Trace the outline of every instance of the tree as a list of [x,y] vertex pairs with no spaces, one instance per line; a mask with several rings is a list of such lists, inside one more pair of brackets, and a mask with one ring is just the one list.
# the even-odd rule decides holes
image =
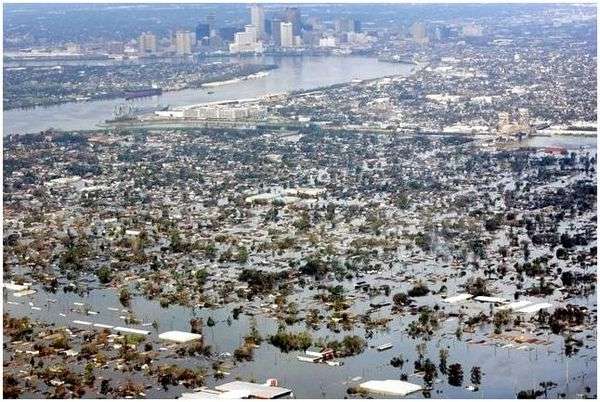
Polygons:
[[237,262],[243,264],[247,262],[248,261],[249,253],[246,247],[244,246],[239,246],[238,249]]
[[208,278],[208,271],[207,273],[206,269],[201,269],[197,271],[196,270],[195,277],[196,281],[198,285],[198,286],[202,287],[206,282],[207,276]]
[[394,303],[394,305],[398,307],[403,306],[409,303],[410,300],[409,300],[408,296],[404,293],[396,293],[393,297],[392,299]]
[[413,297],[421,297],[426,295],[430,292],[428,288],[423,282],[419,281],[414,285],[414,287],[408,291],[408,296]]
[[98,279],[100,283],[105,284],[111,282],[112,278],[112,273],[110,268],[106,266],[103,266],[98,270],[97,275]]
[[569,271],[563,271],[561,275],[561,279],[563,286],[568,287],[572,286],[574,282],[574,275]]
[[478,386],[481,384],[481,376],[482,378],[481,368],[477,366],[473,366],[471,370],[470,376],[471,382],[473,385]]
[[120,289],[119,296],[119,300],[123,306],[128,306],[130,302],[131,298],[130,292],[129,292],[128,288],[124,287]]
[[433,383],[434,380],[437,375],[437,370],[434,364],[428,359],[426,359],[424,365],[423,364],[424,378],[423,376],[425,383],[429,386],[427,387],[432,387]]
[[447,348],[443,348],[439,350],[439,356],[440,360],[439,367],[440,371],[442,374],[446,374],[447,370],[447,361],[449,354],[449,352]]
[[465,290],[470,294],[474,296],[489,296],[490,294],[487,288],[487,283],[485,279],[481,277],[474,278],[472,277],[465,283]]
[[462,367],[459,362],[454,364],[451,364],[448,369],[448,383],[453,386],[460,386],[462,385],[463,377],[463,372]]
[[404,361],[403,357],[400,354],[399,356],[393,357],[390,362],[391,366],[395,368],[402,368]]

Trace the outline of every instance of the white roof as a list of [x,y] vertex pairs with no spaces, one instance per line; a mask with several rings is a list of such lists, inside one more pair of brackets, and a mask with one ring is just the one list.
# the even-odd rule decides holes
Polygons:
[[520,301],[514,302],[504,306],[499,307],[498,309],[501,310],[515,310],[523,308],[523,307],[528,306],[534,303],[535,302],[524,300]]
[[455,303],[461,302],[469,299],[473,297],[472,295],[467,293],[462,293],[464,294],[459,294],[455,296],[451,297],[449,297],[443,300],[444,302],[452,304]]
[[9,290],[14,291],[22,291],[29,288],[28,287],[27,285],[21,285],[14,283],[4,283],[4,287]]
[[92,325],[92,323],[87,321],[77,320],[76,320],[71,321],[75,324],[81,325],[85,325],[88,326]]
[[25,289],[27,290],[23,290],[16,292],[14,292],[13,295],[15,297],[21,297],[30,295],[36,293],[36,291],[32,289]]
[[527,306],[523,308],[516,310],[519,313],[533,313],[539,311],[539,310],[549,308],[553,306],[552,304],[543,302]]
[[182,343],[190,342],[192,341],[201,339],[202,335],[189,332],[180,331],[174,330],[176,331],[170,331],[159,334],[159,339],[173,342]]
[[399,380],[372,380],[363,383],[359,385],[359,388],[372,392],[394,395],[399,395],[404,396],[422,389],[422,386]]
[[210,390],[201,390],[201,391],[190,393],[183,393],[179,399],[248,399],[251,395],[247,391],[239,390],[223,392],[214,391]]
[[94,327],[110,329],[114,328],[113,327],[112,325],[97,323],[93,324]]
[[252,383],[241,381],[234,381],[229,383],[223,384],[215,387],[216,390],[225,392],[238,391],[246,392],[251,397],[262,399],[272,399],[285,396],[290,394],[291,390],[285,388]]
[[483,302],[500,303],[506,303],[508,299],[497,297],[482,296],[478,296],[474,298],[475,300]]
[[113,330],[115,331],[129,333],[144,335],[149,335],[150,333],[150,331],[142,330],[133,328],[119,327],[114,327]]

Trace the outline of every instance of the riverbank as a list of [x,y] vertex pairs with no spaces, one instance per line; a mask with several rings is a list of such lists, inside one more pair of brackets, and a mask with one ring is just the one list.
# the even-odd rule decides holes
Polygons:
[[[268,77],[258,80],[246,80],[235,84],[223,86],[214,89],[213,94],[208,94],[206,90],[198,89],[186,89],[174,92],[164,92],[161,96],[137,99],[131,102],[134,106],[151,107],[158,104],[172,107],[233,99],[257,98],[272,93],[279,93],[310,89],[352,81],[354,79],[370,79],[392,75],[406,76],[412,73],[412,66],[380,62],[373,58],[361,57],[336,57],[332,56],[318,57],[290,57],[280,58],[260,56],[244,59],[245,63],[266,64],[275,64],[279,67],[271,71]],[[98,124],[112,118],[115,107],[124,101],[116,99],[98,101],[74,102],[32,109],[13,109],[4,112],[4,135],[13,134],[38,132],[52,127],[63,130],[80,130],[94,128]]]
[[[222,83],[233,83],[254,77],[258,74],[266,72],[277,68],[277,65],[270,64],[266,65],[253,65],[245,64],[241,66],[241,70],[236,73],[227,73],[220,75],[202,79],[187,82],[182,85],[167,86],[162,88],[162,92],[174,92],[189,89],[197,89],[211,86],[211,83],[218,87]],[[117,99],[121,99],[126,100],[127,92],[121,89],[117,89],[112,92],[89,96],[78,96],[75,94],[70,95],[68,99],[54,99],[51,97],[45,97],[40,100],[13,107],[9,104],[7,107],[5,101],[4,111],[15,110],[31,110],[40,107],[46,107],[79,102],[90,102]]]

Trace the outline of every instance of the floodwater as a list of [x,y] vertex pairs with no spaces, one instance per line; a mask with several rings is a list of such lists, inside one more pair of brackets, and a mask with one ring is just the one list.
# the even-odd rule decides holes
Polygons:
[[[520,390],[538,389],[541,382],[553,382],[559,385],[548,392],[548,397],[555,397],[561,392],[572,398],[585,391],[586,386],[596,391],[596,349],[583,349],[571,357],[565,357],[563,337],[545,333],[540,336],[551,345],[532,345],[526,349],[465,343],[467,339],[486,339],[492,329],[485,325],[474,334],[465,333],[460,341],[454,334],[457,322],[451,318],[442,323],[440,330],[428,341],[425,356],[437,364],[441,347],[449,348],[448,364],[460,363],[464,371],[463,385],[459,387],[450,386],[440,373],[431,396],[439,398],[514,398]],[[385,307],[370,315],[372,319],[394,317],[387,330],[376,331],[368,343],[369,347],[360,355],[341,359],[345,364],[339,367],[301,362],[295,358],[303,352],[282,353],[266,341],[255,351],[253,362],[238,363],[222,381],[207,376],[207,386],[233,381],[237,376],[262,382],[269,378],[277,378],[280,385],[292,389],[297,398],[344,398],[348,387],[370,380],[399,379],[402,373],[412,373],[416,354],[415,347],[422,341],[411,339],[405,332],[406,326],[415,317],[390,314],[390,307]],[[202,89],[166,93],[159,97],[136,101],[144,107],[158,103],[172,106],[227,99],[250,98],[271,93],[312,88],[358,79],[367,79],[390,75],[405,75],[410,73],[411,66],[379,62],[373,59],[357,57],[304,57],[276,59],[266,57],[247,60],[253,62],[278,63],[280,68],[272,71],[267,77],[209,89],[215,94]],[[73,319],[105,324],[127,326],[119,316],[124,314],[107,308],[121,308],[115,289],[96,288],[92,285],[90,292],[81,296],[74,293],[48,293],[39,286],[33,286],[39,292],[27,298],[15,298],[11,292],[4,292],[4,310],[15,316],[27,316],[59,326],[72,324]],[[158,333],[171,330],[190,331],[190,318],[215,319],[215,327],[204,327],[205,342],[217,353],[233,353],[248,332],[251,318],[242,313],[237,320],[227,320],[238,303],[211,309],[195,309],[173,305],[163,309],[158,302],[135,296],[129,308],[142,323],[159,322],[156,332],[151,326],[130,325],[152,331],[150,338],[156,341]],[[68,130],[89,129],[111,116],[114,106],[124,101],[113,100],[65,104],[51,107],[4,112],[4,131],[9,134],[38,131],[50,127]],[[448,294],[452,295],[460,291],[454,278],[435,261],[429,260],[408,266],[398,265],[382,274],[371,274],[361,278],[373,286],[388,284],[392,286],[392,293],[405,292],[412,286],[401,277],[407,272],[422,278],[447,277]],[[592,137],[535,137],[523,141],[522,146],[563,146],[572,150],[582,146],[596,148],[596,139]],[[332,332],[323,325],[319,331],[309,330],[314,338],[342,339],[346,335],[366,335],[362,326],[351,331]],[[256,316],[257,327],[264,339],[277,331],[277,320],[262,314]],[[289,297],[302,308],[321,307],[311,297],[317,291],[306,289]],[[484,373],[480,390],[476,392],[468,391],[470,368],[478,365]],[[175,397],[186,391],[183,387],[171,387],[167,393],[156,387],[146,392],[148,397]],[[437,294],[418,299],[419,304],[437,305],[453,312],[458,306],[444,306]],[[586,297],[574,297],[570,303],[596,308],[596,293]],[[369,297],[358,295],[352,313],[364,313],[369,307]],[[204,359],[187,358],[178,360],[178,364],[211,367]],[[75,303],[84,303],[99,315],[87,315],[74,311]],[[390,358],[400,355],[407,361],[402,369],[391,367]],[[380,353],[373,347],[390,342],[394,347]],[[288,329],[295,332],[307,329],[301,321]],[[341,282],[353,294],[355,280]],[[595,331],[585,330],[576,337],[596,336]],[[408,381],[423,384],[422,378],[409,375]],[[422,398],[422,393],[414,393],[410,398]],[[43,310],[32,310],[29,302]],[[489,305],[474,306],[487,311]],[[430,287],[437,289],[440,282]],[[468,302],[470,308],[477,303]],[[498,282],[501,291],[506,289]]]
[[[237,83],[208,88],[192,89],[164,93],[160,96],[135,100],[133,104],[140,107],[163,106],[178,106],[190,104],[224,100],[253,98],[275,93],[314,88],[352,81],[354,79],[370,79],[393,75],[407,76],[412,70],[412,65],[381,62],[374,58],[360,57],[309,56],[303,57],[270,57],[264,56],[239,59],[240,62],[251,63],[278,64],[279,68],[271,71],[265,77],[242,81]],[[38,132],[50,128],[69,130],[78,130],[93,129],[98,124],[112,117],[116,106],[125,102],[122,98],[104,101],[74,102],[53,106],[28,109],[19,109],[4,111],[4,135]]]
[[[464,373],[463,386],[450,386],[440,373],[431,396],[439,398],[514,398],[520,390],[538,389],[541,382],[553,382],[559,385],[548,392],[550,398],[564,392],[569,398],[585,392],[586,385],[596,391],[596,350],[583,348],[573,357],[565,357],[563,338],[546,332],[537,336],[551,345],[529,345],[526,349],[465,343],[468,339],[479,340],[486,339],[492,328],[485,325],[474,333],[464,333],[459,341],[455,336],[456,318],[448,318],[427,343],[425,356],[438,365],[440,348],[449,348],[448,364],[461,363]],[[411,375],[416,357],[416,345],[424,341],[410,338],[405,331],[407,324],[416,317],[409,315],[393,315],[388,305],[371,314],[372,319],[393,317],[388,329],[374,332],[366,350],[361,355],[339,359],[345,363],[340,367],[300,362],[296,358],[302,351],[283,353],[265,341],[255,350],[253,362],[237,363],[226,378],[218,381],[209,376],[205,385],[212,386],[234,380],[238,375],[246,380],[264,381],[268,378],[277,378],[280,385],[292,389],[297,398],[344,398],[348,387],[369,380],[398,379],[402,373],[409,374],[408,381],[423,384],[422,378]],[[243,337],[248,333],[251,318],[243,313],[235,320],[227,321],[234,307],[252,305],[256,306],[269,301],[233,303],[223,307],[195,309],[173,305],[163,309],[158,302],[135,296],[129,308],[143,324],[157,320],[159,325],[156,331],[150,326],[143,327],[153,333],[148,337],[156,342],[158,333],[171,330],[190,331],[189,320],[194,317],[202,318],[205,324],[210,316],[217,324],[213,327],[204,326],[205,341],[216,354],[233,351],[242,344]],[[15,298],[10,291],[3,300],[21,303],[4,305],[7,311],[16,316],[26,316],[60,325],[78,326],[71,321],[82,320],[97,323],[143,328],[141,324],[127,326],[119,316],[124,314],[107,308],[123,308],[114,289],[94,289],[82,296],[72,293],[48,293],[36,286],[38,293],[27,298]],[[365,313],[371,301],[366,294],[353,290],[355,281],[364,280],[374,286],[390,284],[394,293],[408,290],[412,286],[403,279],[405,274],[436,278],[446,275],[449,296],[459,292],[458,281],[452,278],[451,269],[443,269],[432,257],[415,264],[398,264],[384,273],[366,274],[363,278],[342,281],[343,287],[357,298],[351,309],[354,313]],[[442,303],[439,295],[429,295],[418,299],[420,304],[437,305],[449,312],[456,312],[462,306],[488,312],[490,305],[471,302],[461,305],[449,305]],[[309,330],[313,338],[341,339],[347,335],[366,336],[363,327],[334,333],[322,325],[320,330]],[[318,292],[307,287],[289,297],[302,308],[323,307],[311,297]],[[258,330],[265,339],[277,331],[277,319],[259,313],[255,317]],[[470,371],[473,366],[479,366],[484,374],[480,390],[476,392],[468,390]],[[147,397],[176,397],[187,390],[182,387],[171,387],[166,392],[157,387],[147,390]],[[187,358],[176,361],[181,365],[193,367],[210,367],[210,363],[200,358]],[[596,294],[585,297],[575,297],[569,302],[594,309]],[[71,310],[79,308],[73,302],[85,303],[90,310],[99,311],[99,315],[85,315]],[[390,366],[391,357],[402,356],[405,361],[403,369]],[[295,332],[307,330],[302,321],[286,329]],[[373,348],[389,342],[394,345],[392,349],[380,352]],[[576,337],[595,336],[595,331],[585,330]],[[30,309],[29,301],[43,309],[38,311]],[[408,396],[412,398],[423,398],[420,392]],[[546,300],[551,302],[559,295],[555,294]],[[298,317],[303,317],[305,313],[301,310]],[[527,298],[536,302],[542,299]],[[119,374],[112,372],[111,378]],[[336,285],[337,281],[328,284]]]

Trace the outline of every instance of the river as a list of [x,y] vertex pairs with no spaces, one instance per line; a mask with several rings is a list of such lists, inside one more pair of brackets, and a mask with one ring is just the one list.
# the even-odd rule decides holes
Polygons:
[[[351,81],[355,79],[370,79],[392,75],[407,75],[412,71],[413,65],[381,62],[373,58],[361,57],[310,56],[300,57],[273,57],[261,56],[241,59],[241,62],[275,64],[280,67],[264,77],[216,87],[168,92],[156,97],[135,100],[134,104],[143,108],[159,104],[163,106],[179,106],[189,104],[223,100],[253,98],[272,93],[278,93],[304,89],[309,89]],[[35,132],[50,128],[69,130],[93,129],[97,124],[112,117],[115,106],[125,102],[122,98],[102,101],[74,102],[54,106],[4,111],[4,121],[3,126],[5,135]]]

